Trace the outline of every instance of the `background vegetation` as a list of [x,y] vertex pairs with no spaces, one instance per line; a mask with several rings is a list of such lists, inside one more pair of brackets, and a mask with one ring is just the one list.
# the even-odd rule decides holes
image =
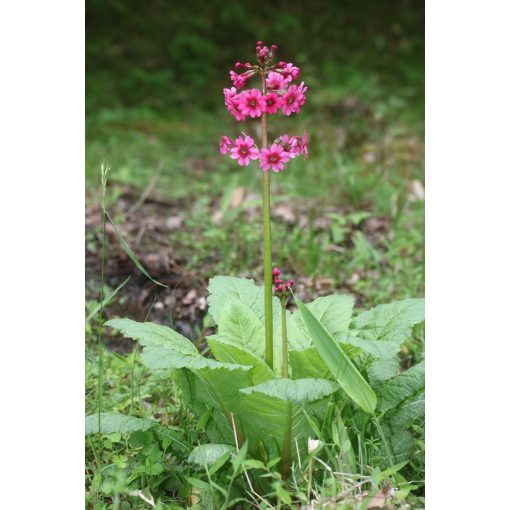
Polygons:
[[[107,229],[105,272],[107,293],[131,276],[105,310],[106,319],[120,315],[170,324],[200,344],[209,324],[205,304],[207,278],[219,273],[261,279],[260,173],[254,166],[244,169],[217,153],[218,136],[245,129],[257,136],[257,125],[239,126],[223,107],[222,87],[229,86],[228,72],[235,60],[251,60],[257,39],[280,45],[282,59],[295,62],[309,88],[307,103],[299,117],[270,119],[270,133],[300,134],[305,127],[310,137],[310,159],[292,162],[282,174],[273,176],[275,262],[297,281],[297,293],[306,299],[333,292],[351,293],[362,309],[395,299],[423,296],[423,219],[424,5],[418,1],[296,1],[254,2],[134,0],[88,1],[86,7],[87,218],[86,223],[88,313],[93,312],[99,299],[100,251],[99,169],[102,162],[112,166],[107,207],[141,263],[169,289],[158,288],[136,270],[111,229]],[[143,500],[126,496],[125,487],[142,478],[153,493],[170,493],[153,466],[167,463],[164,439],[154,451],[152,441],[142,434],[125,442],[119,437],[105,437],[105,464],[116,468],[97,476],[94,442],[87,443],[87,488],[94,507],[139,508]],[[200,431],[185,431],[186,418],[171,387],[162,388],[154,376],[147,377],[130,345],[107,335],[105,340],[110,349],[105,358],[105,409],[158,417],[162,423],[177,423],[183,442],[191,445]],[[87,323],[87,413],[97,410],[97,313]],[[402,368],[423,359],[423,335],[421,331],[401,349]],[[418,459],[413,476],[419,477],[423,466]],[[417,438],[423,434],[418,423]]]

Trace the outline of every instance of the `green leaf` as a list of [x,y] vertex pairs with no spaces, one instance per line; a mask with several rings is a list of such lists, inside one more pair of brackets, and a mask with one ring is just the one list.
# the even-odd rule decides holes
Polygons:
[[338,338],[343,347],[348,346],[356,347],[365,352],[379,359],[389,359],[395,357],[400,351],[401,341],[392,341],[388,340],[384,341],[366,339],[362,337],[353,336],[353,335],[342,334]]
[[237,454],[232,460],[233,470],[234,468],[234,473],[237,473],[238,469],[239,469],[240,465],[244,463],[247,455],[248,449],[248,443],[246,440],[244,443]]
[[400,359],[397,355],[389,359],[377,359],[373,361],[367,369],[367,373],[369,381],[374,387],[378,387],[382,383],[398,374],[400,367]]
[[388,304],[379,305],[371,310],[362,313],[354,319],[354,328],[360,332],[360,337],[371,340],[386,340],[401,343],[406,340],[411,336],[413,325],[420,323],[424,321],[424,301],[421,297],[412,299],[407,299]]
[[259,318],[263,320],[264,314],[264,300],[263,289],[255,285],[255,282],[251,279],[240,278],[227,276],[216,276],[210,279],[208,288],[209,292],[208,302],[209,304],[209,312],[217,324],[219,323],[221,311],[228,303],[235,302],[246,304]]
[[162,325],[148,322],[137,322],[130,319],[111,319],[104,324],[120,331],[125,337],[139,341],[142,346],[172,346],[174,349],[183,353],[197,353],[198,351],[192,342],[172,329]]
[[[158,424],[157,422],[152,420],[139,418],[114,412],[110,412],[108,413],[101,413],[101,432],[106,434],[117,433],[129,433],[139,431],[145,431]],[[98,413],[86,416],[85,421],[85,433],[87,434],[99,432],[98,421]]]
[[138,260],[126,241],[121,234],[117,226],[109,214],[106,210],[104,211],[110,222],[117,236],[122,247],[126,253],[133,262],[140,272],[154,283],[162,287],[167,287],[167,286],[154,279],[145,269],[142,265]]
[[292,371],[292,379],[311,378],[323,379],[327,378],[330,373],[329,369],[320,356],[315,347],[311,347],[304,350],[295,350],[289,351],[289,361]]
[[186,368],[198,370],[204,368],[234,370],[240,368],[249,371],[248,367],[235,364],[222,363],[202,356],[190,341],[170,328],[158,324],[137,322],[129,319],[112,319],[105,324],[111,327],[120,330],[125,337],[131,338],[139,341],[144,348],[142,358],[145,364],[152,369]]
[[[349,295],[344,295],[335,294],[323,297],[320,297],[305,305],[306,307],[322,325],[332,337],[336,338],[341,334],[347,332],[351,319],[354,302],[354,298]],[[307,328],[301,312],[299,310],[292,314],[293,321],[288,321],[288,332],[290,348],[301,350],[310,347],[313,343],[310,333]]]
[[394,408],[410,397],[423,393],[424,386],[425,366],[423,361],[387,382],[382,386],[378,392],[379,398],[379,404],[378,409],[381,411],[386,411]]
[[218,323],[218,335],[228,339],[233,343],[237,344],[244,349],[251,352],[260,358],[264,358],[264,326],[262,322],[249,306],[241,302],[230,302],[222,309]]
[[328,367],[334,377],[350,398],[352,398],[363,410],[369,413],[374,413],[377,402],[377,398],[374,392],[342,349],[314,316],[299,299],[295,296],[296,302],[303,318],[304,323],[308,330],[312,338],[316,348],[324,362]]
[[379,399],[379,405],[378,410],[385,413],[384,420],[384,424],[390,428],[393,433],[406,429],[424,417],[425,410],[424,389],[424,381],[425,373],[424,362],[421,362],[406,371],[383,384],[378,391]]
[[255,386],[241,389],[240,391],[245,394],[259,393],[285,401],[300,404],[315,401],[333,393],[338,390],[338,385],[330,381],[322,379],[305,379],[293,380],[285,378],[271,380]]
[[210,466],[223,456],[235,452],[235,448],[231,445],[221,444],[202,444],[204,445],[197,446],[191,453],[188,458],[188,462],[200,465],[201,467]]
[[252,367],[251,376],[253,384],[258,384],[273,378],[274,374],[264,360],[257,357],[252,353],[244,349],[238,345],[232,343],[228,340],[217,335],[210,335],[207,339],[208,344],[215,358],[219,361],[229,363],[233,363]]

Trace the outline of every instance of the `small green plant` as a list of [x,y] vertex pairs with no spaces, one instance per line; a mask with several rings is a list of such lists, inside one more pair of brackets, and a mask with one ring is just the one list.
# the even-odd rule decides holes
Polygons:
[[[206,337],[208,356],[202,354],[192,342],[172,329],[158,324],[122,319],[112,319],[105,324],[143,346],[141,360],[149,369],[169,374],[177,384],[187,412],[206,441],[195,447],[187,456],[188,464],[202,467],[207,480],[186,474],[181,475],[204,498],[211,498],[213,508],[229,508],[243,499],[237,489],[244,476],[251,493],[262,499],[270,497],[290,506],[293,497],[310,503],[315,459],[351,481],[358,476],[362,477],[355,490],[370,482],[375,493],[386,478],[397,475],[410,459],[416,448],[412,428],[424,413],[424,368],[423,361],[400,374],[399,354],[402,344],[412,336],[414,327],[424,321],[423,299],[406,299],[353,314],[354,300],[351,295],[335,294],[318,298],[306,305],[293,293],[294,281],[281,279],[281,271],[272,264],[269,169],[279,173],[292,157],[308,154],[306,133],[301,137],[279,136],[268,149],[267,116],[281,111],[286,115],[296,114],[304,103],[307,87],[289,84],[299,73],[299,68],[284,62],[271,64],[277,48],[264,46],[259,42],[256,48],[258,64],[235,64],[245,70],[241,75],[231,72],[234,85],[240,89],[248,79],[260,74],[263,90],[253,89],[239,93],[235,87],[225,90],[225,104],[237,120],[260,117],[262,124],[262,149],[258,149],[251,137],[243,134],[234,142],[224,135],[220,140],[220,151],[245,166],[257,158],[263,171],[263,231],[264,287],[258,286],[253,280],[228,276],[214,276],[209,283],[209,313],[217,329],[216,333]],[[151,445],[164,428],[155,421],[119,413],[105,413],[101,412],[87,416],[87,432],[97,434],[137,434],[142,440],[143,461],[135,471],[137,475],[157,477],[165,472],[164,447]],[[360,232],[354,242],[361,258],[366,261],[376,256]],[[309,486],[307,493],[289,492],[291,475],[306,479]],[[226,489],[213,481],[212,476],[231,465]],[[328,437],[335,450],[324,448],[328,463],[318,457],[321,442]],[[123,480],[114,476],[106,489],[120,493]],[[250,468],[258,474],[256,488],[247,473]],[[293,311],[287,309],[288,302],[293,298],[298,307]],[[337,481],[333,476],[331,494],[338,493]],[[125,464],[125,459],[116,456],[114,462],[118,467]],[[278,476],[271,468],[279,465]]]

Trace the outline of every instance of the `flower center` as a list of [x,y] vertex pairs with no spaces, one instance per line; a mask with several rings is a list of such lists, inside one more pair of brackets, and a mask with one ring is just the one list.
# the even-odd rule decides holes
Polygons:
[[269,159],[271,163],[275,163],[278,162],[279,159],[277,155],[273,154],[274,155],[271,155]]
[[266,104],[268,105],[266,106],[271,106],[275,103],[274,102],[272,99],[268,99]]
[[240,148],[240,152],[242,155],[246,155],[248,152],[248,148],[244,146]]
[[249,105],[252,107],[255,107],[257,103],[256,104],[256,100],[252,99],[249,101]]
[[287,102],[290,106],[294,101],[294,96],[292,95],[291,94],[287,100]]

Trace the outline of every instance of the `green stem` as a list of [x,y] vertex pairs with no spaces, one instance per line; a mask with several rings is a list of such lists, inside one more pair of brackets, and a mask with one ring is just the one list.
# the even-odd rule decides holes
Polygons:
[[[99,461],[101,461],[102,452],[101,421],[101,417],[103,410],[103,373],[104,355],[103,332],[103,317],[104,295],[104,275],[105,261],[106,239],[106,190],[109,167],[102,165],[101,170],[101,210],[102,214],[101,229],[102,244],[101,249],[100,289],[99,329],[98,332],[98,427],[99,449]],[[100,462],[98,468],[100,471]]]
[[292,425],[292,418],[293,412],[292,408],[292,404],[289,401],[287,411],[287,424],[283,446],[282,453],[282,457],[281,474],[283,480],[287,480],[290,475],[291,461],[291,447]]
[[[273,334],[272,299],[272,255],[271,232],[270,197],[270,171],[263,172],[263,251],[264,283],[265,330],[265,360],[268,366],[273,370]],[[262,148],[267,148],[268,143],[267,122],[267,116],[264,112],[261,117],[262,137]],[[266,95],[266,71],[262,72],[262,92]]]
[[288,378],[288,345],[287,336],[286,313],[286,299],[282,299],[281,303],[282,307],[282,378]]
[[[291,451],[292,429],[292,405],[289,401],[287,411],[287,418],[286,429],[282,451],[282,460],[281,471],[282,479],[285,480],[289,478],[291,465]],[[287,300],[282,298],[281,302],[282,310],[282,378],[288,378],[288,346],[286,320],[286,306]]]

